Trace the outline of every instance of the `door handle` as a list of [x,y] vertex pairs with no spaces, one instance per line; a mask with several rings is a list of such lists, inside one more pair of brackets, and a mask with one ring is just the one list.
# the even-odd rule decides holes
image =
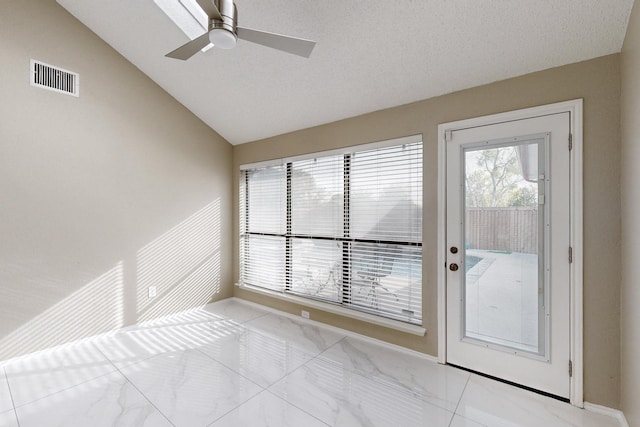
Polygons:
[[458,271],[459,267],[456,263],[452,263],[449,265],[449,269],[454,272],[457,271]]

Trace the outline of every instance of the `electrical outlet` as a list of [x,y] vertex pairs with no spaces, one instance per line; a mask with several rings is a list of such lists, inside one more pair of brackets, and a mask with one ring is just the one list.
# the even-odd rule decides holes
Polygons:
[[309,312],[304,310],[301,311],[301,316],[304,318],[309,319],[310,317]]
[[148,296],[149,298],[153,298],[157,296],[157,288],[156,286],[152,286],[148,288]]

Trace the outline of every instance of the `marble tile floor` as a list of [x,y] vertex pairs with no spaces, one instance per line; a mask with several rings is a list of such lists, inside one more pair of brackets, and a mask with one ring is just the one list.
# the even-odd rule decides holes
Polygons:
[[229,299],[187,312],[126,328],[113,333],[4,362],[0,368],[0,426],[20,427],[76,426],[87,427],[115,426],[310,427],[332,426],[455,427],[576,427],[619,427],[616,419],[576,408],[567,404],[433,362],[417,354],[319,324],[276,313],[236,299]]

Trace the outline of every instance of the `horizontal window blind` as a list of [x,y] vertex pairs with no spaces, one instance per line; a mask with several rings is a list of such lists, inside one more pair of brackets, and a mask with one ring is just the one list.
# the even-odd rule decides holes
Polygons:
[[330,236],[334,237],[341,236],[343,231],[344,199],[344,183],[343,156],[333,156],[324,158],[305,160],[291,163],[291,182],[290,189],[291,211],[291,227],[293,235],[322,236]]
[[247,217],[248,221],[247,226],[248,231],[260,233],[283,234],[286,230],[286,210],[287,202],[286,179],[286,169],[283,165],[262,168],[246,172],[248,181],[252,184],[248,187],[248,199],[251,204],[246,206],[252,210]]
[[422,144],[412,144],[410,145],[396,146],[353,154],[351,160],[351,213],[351,232],[354,237],[382,240],[389,240],[421,243],[422,226]]
[[422,323],[422,142],[413,142],[396,145],[371,148],[338,154],[288,161],[280,164],[246,169],[242,171],[240,202],[241,219],[240,262],[242,283],[329,302],[395,319],[417,324]]
[[284,291],[285,287],[286,227],[287,198],[286,185],[286,166],[280,165],[255,169],[243,172],[244,178],[240,186],[240,202],[241,210],[245,212],[244,221],[241,221],[240,260],[241,266],[240,270],[242,283],[278,291]]
[[286,241],[284,237],[252,235],[247,235],[243,237],[244,255],[244,273],[242,279],[243,283],[266,288],[278,291],[283,291],[285,286],[285,265],[284,261],[286,254]]
[[291,292],[304,296],[308,296],[340,303],[342,292],[342,261],[344,246],[344,242],[303,238],[292,238],[291,255],[292,261],[290,266],[291,276]]

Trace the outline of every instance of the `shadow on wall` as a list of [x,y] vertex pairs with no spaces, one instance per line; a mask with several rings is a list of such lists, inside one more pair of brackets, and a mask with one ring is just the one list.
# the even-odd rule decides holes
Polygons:
[[[142,321],[204,305],[221,292],[220,223],[220,199],[216,199],[167,232],[137,251],[135,261],[127,262],[127,255],[111,268],[73,293],[0,339],[0,360],[85,338],[119,328],[130,322]],[[151,285],[157,288],[157,297],[148,298],[148,289]]]
[[[217,199],[181,223],[138,251],[136,258],[137,271],[136,284],[136,321],[146,320],[205,304],[210,301],[212,296],[220,292],[220,201]],[[151,285],[156,287],[158,296],[152,299],[148,297],[148,289]]]
[[0,360],[79,339],[90,335],[122,326],[123,312],[123,262],[118,262],[115,266],[74,293],[38,315],[0,340]]

